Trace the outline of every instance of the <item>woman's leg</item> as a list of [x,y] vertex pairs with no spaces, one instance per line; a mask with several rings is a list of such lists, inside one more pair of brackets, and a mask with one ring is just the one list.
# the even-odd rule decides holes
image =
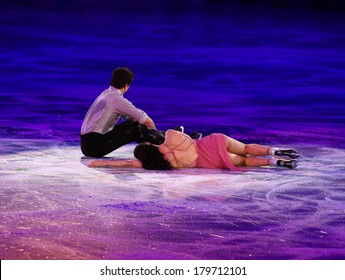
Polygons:
[[[247,166],[254,167],[271,165],[274,166],[281,166],[291,168],[296,168],[299,163],[295,160],[288,160],[272,158],[260,158],[256,156],[265,156],[270,155],[270,147],[262,145],[254,144],[245,144],[225,135],[227,148],[231,162],[236,166]],[[300,155],[294,150],[276,150],[286,152],[284,155],[288,156],[292,158],[296,158]]]
[[269,158],[261,158],[254,156],[243,156],[235,154],[229,153],[229,156],[232,163],[236,166],[247,166],[251,167],[268,166],[269,164]]
[[270,147],[262,145],[256,144],[245,144],[228,136],[224,135],[226,140],[227,149],[229,153],[240,155],[244,155],[249,154],[254,156],[258,156],[269,155],[269,151]]

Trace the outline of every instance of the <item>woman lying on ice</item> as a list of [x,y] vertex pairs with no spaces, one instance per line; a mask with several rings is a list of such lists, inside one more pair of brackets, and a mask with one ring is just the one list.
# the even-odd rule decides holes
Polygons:
[[[259,167],[260,166],[278,166],[290,168],[296,168],[299,163],[295,160],[300,155],[293,149],[282,149],[255,144],[244,144],[230,137],[220,133],[214,133],[198,140],[194,140],[186,134],[175,130],[168,130],[165,135],[165,141],[160,145],[155,145],[147,143],[142,143],[135,147],[134,152],[135,159],[131,160],[95,160],[89,165],[92,167],[130,167],[143,168],[151,170],[168,170],[180,168],[203,168],[222,169],[237,170],[239,166]],[[290,159],[283,159],[282,156],[290,157]],[[269,158],[261,157],[269,155],[273,156]]]

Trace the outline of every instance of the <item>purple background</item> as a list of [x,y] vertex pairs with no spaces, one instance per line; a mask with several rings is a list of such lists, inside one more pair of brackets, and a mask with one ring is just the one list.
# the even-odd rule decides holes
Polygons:
[[[316,130],[326,134],[330,127],[343,127],[344,83],[345,70],[344,37],[345,23],[343,12],[307,8],[308,1],[298,4],[293,1],[257,1],[252,4],[240,5],[241,1],[210,1],[167,1],[163,3],[139,1],[100,1],[96,4],[91,1],[73,1],[68,4],[58,1],[32,1],[32,5],[11,5],[1,19],[1,59],[2,79],[0,91],[1,97],[1,128],[0,135],[8,137],[46,137],[70,139],[78,141],[78,131],[85,113],[95,97],[108,85],[111,71],[118,66],[128,66],[137,74],[127,97],[144,110],[154,119],[159,129],[165,129],[182,124],[188,129],[197,129],[205,133],[220,131],[236,137],[265,141],[278,137],[277,141],[296,139],[302,133]],[[328,137],[321,139],[309,139],[324,145],[334,143]],[[284,8],[271,7],[270,2],[286,3]],[[269,130],[270,126],[281,129],[281,135],[276,135]],[[339,1],[330,1],[329,8],[339,5]]]

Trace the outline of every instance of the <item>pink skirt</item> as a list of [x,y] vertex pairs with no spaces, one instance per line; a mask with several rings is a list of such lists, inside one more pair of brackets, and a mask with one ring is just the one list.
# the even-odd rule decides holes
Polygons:
[[196,162],[196,167],[199,168],[222,169],[239,170],[230,160],[227,149],[224,135],[220,133],[214,133],[199,140],[195,141],[197,146],[198,152],[198,156]]

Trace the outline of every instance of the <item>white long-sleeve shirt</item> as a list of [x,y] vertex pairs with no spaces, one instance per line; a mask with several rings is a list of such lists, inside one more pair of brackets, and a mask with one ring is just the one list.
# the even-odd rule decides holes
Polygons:
[[121,116],[127,116],[138,121],[141,125],[147,120],[148,116],[145,112],[135,107],[130,101],[125,98],[120,90],[111,86],[102,92],[96,99],[89,109],[85,117],[80,131],[81,135],[92,132],[96,132],[102,134],[104,134],[113,129],[114,125],[117,123]]

